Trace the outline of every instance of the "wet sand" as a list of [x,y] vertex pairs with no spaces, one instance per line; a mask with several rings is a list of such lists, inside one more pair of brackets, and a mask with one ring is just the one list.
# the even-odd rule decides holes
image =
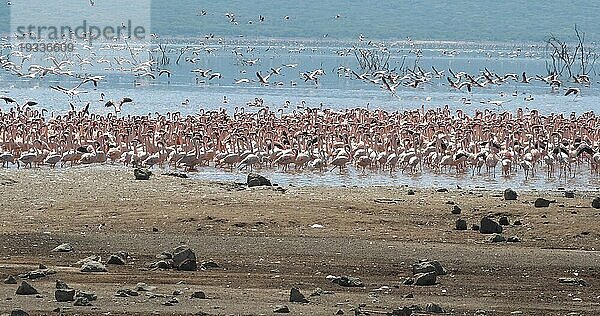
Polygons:
[[[42,297],[14,295],[17,285],[0,284],[0,315],[19,307],[32,314],[49,314],[59,306],[66,314],[157,315],[195,314],[201,311],[209,315],[271,315],[276,305],[288,305],[292,315],[333,315],[340,309],[350,315],[358,304],[366,304],[362,310],[389,312],[396,307],[437,303],[450,314],[472,315],[478,310],[486,310],[488,315],[508,315],[517,310],[526,315],[564,315],[572,311],[593,316],[600,308],[599,210],[589,207],[595,194],[577,191],[574,199],[565,198],[562,191],[521,192],[518,201],[504,201],[500,191],[449,189],[447,193],[436,192],[437,188],[415,189],[415,195],[407,195],[407,187],[284,187],[285,192],[264,188],[245,189],[229,182],[214,182],[155,175],[148,181],[135,181],[131,170],[108,167],[77,167],[63,170],[1,170],[0,181],[2,222],[0,226],[0,278],[35,270],[40,263],[56,270],[56,274],[31,281]],[[155,255],[185,243],[195,251],[199,262],[214,260],[220,267],[204,271],[146,270],[146,265],[157,260]],[[439,261],[450,273],[438,277],[436,286],[403,286],[404,278],[412,276],[410,265],[423,258]],[[54,298],[55,279],[63,280],[75,289],[94,291],[98,296],[92,307],[74,307],[72,303],[57,303]],[[496,220],[507,215],[511,225],[504,226],[503,236],[519,236],[521,243],[490,243],[489,236],[469,229],[487,214]],[[125,266],[107,265],[109,273],[81,273],[75,262],[88,256],[99,255],[104,259],[119,251],[127,251],[132,258]],[[140,281],[158,288],[152,293],[166,295],[153,298],[145,293],[135,297],[123,298],[114,295],[118,289],[133,288]],[[326,275],[349,275],[359,277],[366,287],[346,288],[327,281]],[[296,286],[311,301],[307,304],[289,303],[289,291]],[[559,284],[558,279],[576,276],[586,281],[586,286]],[[546,208],[534,208],[533,202],[538,196],[557,201]],[[50,250],[66,241],[74,247],[73,252],[55,253]],[[174,306],[163,306],[175,289],[183,292]],[[455,231],[455,222],[458,217],[467,220],[469,231]],[[203,290],[209,299],[190,299],[190,293]],[[317,287],[334,293],[308,297]],[[463,214],[454,216],[450,202],[460,206]],[[518,219],[523,225],[512,225]],[[404,298],[411,292],[415,298]]]

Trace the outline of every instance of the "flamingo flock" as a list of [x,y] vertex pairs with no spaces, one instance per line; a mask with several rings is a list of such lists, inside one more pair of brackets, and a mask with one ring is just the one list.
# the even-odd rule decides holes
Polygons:
[[471,115],[460,110],[452,111],[447,107],[389,112],[382,110],[350,109],[342,111],[308,108],[288,114],[265,107],[251,113],[237,107],[231,115],[224,109],[185,116],[177,112],[173,113],[118,117],[113,115],[97,115],[85,110],[72,110],[61,116],[46,117],[47,111],[25,106],[0,110],[0,160],[2,167],[35,168],[98,164],[120,164],[153,168],[182,168],[190,172],[208,165],[233,171],[276,168],[284,172],[328,172],[336,170],[343,173],[350,165],[364,173],[372,172],[401,173],[468,173],[493,177],[499,174],[508,177],[522,171],[526,177],[574,177],[577,171],[585,169],[595,175],[600,174],[600,118],[592,112],[580,114],[541,114],[537,110],[512,112],[476,111]]

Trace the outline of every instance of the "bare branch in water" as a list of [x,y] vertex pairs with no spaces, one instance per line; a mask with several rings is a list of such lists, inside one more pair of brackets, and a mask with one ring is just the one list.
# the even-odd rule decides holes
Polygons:
[[587,76],[593,71],[595,74],[594,66],[598,56],[593,45],[586,45],[585,38],[585,33],[579,30],[576,24],[574,27],[575,35],[577,40],[576,44],[571,44],[558,38],[557,36],[551,34],[546,41],[546,46],[549,51],[549,55],[552,60],[551,68],[547,63],[547,67],[548,74],[555,74],[562,77],[566,75],[570,78],[575,78],[579,76]]

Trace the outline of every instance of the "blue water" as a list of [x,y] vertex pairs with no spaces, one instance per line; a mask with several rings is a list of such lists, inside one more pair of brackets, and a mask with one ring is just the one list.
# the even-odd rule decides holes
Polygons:
[[[153,1],[153,23],[155,31],[170,36],[193,36],[198,33],[212,33],[224,36],[236,36],[292,38],[319,38],[326,34],[333,39],[350,39],[362,34],[373,39],[399,39],[408,37],[424,40],[482,41],[541,41],[551,33],[561,36],[570,35],[575,22],[595,41],[600,30],[600,3],[593,1],[515,1],[373,1],[361,0],[355,1],[335,0],[313,1],[202,1],[184,0],[180,1]],[[235,12],[241,25],[231,28],[223,17],[224,12]],[[256,23],[248,28],[247,21],[257,21],[259,13],[266,17],[265,23]],[[201,8],[209,13],[204,17],[192,16]],[[291,17],[287,22],[282,19],[286,15]],[[340,18],[333,18],[339,14]]]
[[[204,1],[182,0],[178,1],[152,1],[151,25],[158,38],[153,40],[154,45],[167,44],[171,59],[170,63],[156,67],[171,70],[172,78],[161,77],[156,80],[136,80],[130,72],[73,66],[75,72],[107,76],[101,87],[73,100],[50,89],[50,85],[74,86],[78,81],[50,75],[43,79],[28,80],[0,73],[1,92],[22,99],[33,99],[52,111],[67,111],[69,101],[80,107],[91,101],[93,111],[106,114],[111,110],[101,107],[100,92],[106,93],[108,99],[126,96],[134,97],[136,103],[127,109],[129,115],[159,111],[179,111],[192,114],[203,108],[228,108],[243,107],[256,97],[262,97],[270,107],[279,108],[288,100],[292,106],[283,110],[290,112],[304,100],[309,107],[324,106],[339,109],[354,107],[384,108],[390,110],[448,105],[454,108],[498,108],[486,102],[499,100],[505,102],[504,109],[535,107],[549,112],[594,110],[600,102],[600,91],[594,85],[582,88],[581,97],[574,99],[561,97],[562,93],[551,93],[549,88],[540,82],[527,85],[514,82],[478,90],[471,94],[450,89],[445,80],[449,69],[477,74],[485,67],[500,74],[526,71],[530,76],[547,74],[548,52],[543,40],[552,34],[568,41],[574,40],[574,23],[585,33],[586,41],[593,46],[600,36],[600,2],[587,1],[345,1]],[[368,47],[369,40],[390,50],[390,69],[405,64],[417,66],[429,71],[432,66],[445,71],[444,76],[417,89],[401,88],[395,97],[376,86],[337,73],[336,69],[341,66],[360,72],[356,58],[349,52],[353,46]],[[256,72],[267,73],[273,68],[290,63],[298,64],[297,68],[283,70],[282,75],[271,79],[283,84],[264,87],[257,83],[234,85],[235,80],[244,78],[256,80]],[[189,71],[196,68],[211,69],[222,74],[222,78],[195,84],[195,75]],[[299,73],[323,67],[326,72],[318,86],[302,80]],[[196,48],[201,52],[194,56],[189,53],[183,57],[197,57],[199,61],[194,64],[185,61],[175,64],[178,50],[186,46]],[[0,33],[7,34],[10,21],[10,7],[3,2],[0,6]],[[256,65],[244,65],[240,60],[259,59]],[[236,23],[230,22],[225,13],[235,14]],[[243,54],[243,58],[235,58],[234,51]],[[207,33],[215,36],[209,40],[203,38]],[[187,106],[180,105],[186,99],[191,100]],[[221,103],[225,95],[229,99],[227,104]],[[259,21],[260,14],[265,17],[264,23]],[[524,101],[530,94],[534,101]],[[69,1],[56,1],[64,6]],[[98,59],[105,53],[98,50]]]
[[[263,38],[320,38],[327,34],[329,38],[346,40],[356,38],[361,34],[374,39],[396,40],[408,37],[421,40],[516,42],[540,42],[551,33],[560,36],[571,36],[574,23],[586,32],[590,41],[597,41],[600,30],[600,2],[579,0],[573,1],[560,0],[556,1],[533,0],[529,1],[510,0],[506,1],[374,1],[360,0],[350,1],[342,0],[298,1],[294,0],[274,1],[259,0],[253,1],[209,1],[180,0],[176,1],[152,1],[152,19],[153,31],[164,36],[188,38],[201,36],[210,33],[226,37],[245,36]],[[0,33],[7,33],[9,29],[9,8],[4,1],[0,6]],[[239,25],[233,27],[224,16],[227,11],[236,14]],[[266,17],[265,23],[257,23],[259,14]],[[200,10],[206,10],[207,16],[196,16]],[[284,20],[283,16],[289,16],[290,20]],[[256,22],[249,26],[248,21]]]

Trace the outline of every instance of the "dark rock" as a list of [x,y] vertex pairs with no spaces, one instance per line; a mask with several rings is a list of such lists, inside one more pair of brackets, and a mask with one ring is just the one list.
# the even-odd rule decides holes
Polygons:
[[505,216],[501,216],[499,220],[499,224],[503,226],[507,226],[510,225],[509,222],[508,218]]
[[56,274],[56,271],[51,269],[46,269],[48,270],[36,270],[32,271],[19,275],[20,278],[25,279],[30,279],[32,280],[44,277],[48,275]]
[[444,193],[448,192],[448,189],[446,188],[440,188],[435,191],[439,193]]
[[516,220],[513,224],[513,225],[518,226],[522,225],[522,222],[520,220]]
[[17,295],[32,295],[39,294],[39,292],[28,283],[26,281],[22,281],[16,292]]
[[108,258],[107,263],[107,264],[120,265],[125,265],[126,263],[126,262],[125,258],[124,258],[119,255],[112,255]]
[[72,246],[68,243],[65,243],[58,246],[51,250],[53,252],[69,252],[73,250]]
[[185,260],[177,266],[177,270],[184,271],[196,271],[198,267],[197,268],[197,264],[196,260],[188,259]]
[[467,230],[467,224],[466,220],[462,219],[457,219],[456,222],[456,230]]
[[159,229],[157,227],[153,227],[152,230],[152,232],[159,232]]
[[414,278],[411,278],[410,277],[406,278],[403,282],[402,281],[403,285],[410,285],[414,284],[415,281]]
[[505,237],[500,234],[496,234],[490,238],[490,242],[502,242],[506,241]]
[[448,273],[447,272],[438,261],[421,260],[420,262],[413,265],[412,268],[413,275],[425,273],[433,272],[437,275],[445,275]]
[[442,308],[438,305],[434,303],[428,303],[425,307],[425,312],[428,313],[443,313],[445,312],[443,308]]
[[505,190],[503,196],[505,201],[506,200],[517,200],[518,196],[518,194],[513,190],[509,188]]
[[161,260],[157,262],[153,263],[148,266],[151,269],[170,269],[174,268],[174,265],[173,260],[167,259],[169,260]]
[[442,266],[438,261],[432,260],[434,261],[427,261],[435,267],[435,271],[438,276],[442,275],[446,275],[447,273],[446,269],[442,267]]
[[204,292],[202,291],[195,291],[191,296],[191,298],[196,299],[206,299],[206,296]]
[[174,266],[178,269],[184,271],[193,271],[197,270],[197,265],[196,256],[194,252],[190,248],[186,246],[180,246],[173,250],[173,258]]
[[249,187],[264,186],[270,186],[272,185],[270,180],[266,178],[265,177],[255,173],[250,173],[247,178],[247,186]]
[[479,225],[475,224],[472,224],[472,225],[471,229],[475,231],[479,231],[480,229]]
[[144,283],[137,283],[135,287],[134,288],[135,291],[142,292],[151,292],[156,290],[156,287],[154,286],[149,286],[148,284]]
[[343,315],[344,313],[345,312],[341,309],[338,309],[336,313],[334,314],[339,315]]
[[59,289],[55,290],[55,298],[57,302],[70,302],[75,300],[75,290],[73,289]]
[[324,291],[320,288],[316,288],[310,295],[311,297],[320,296],[324,294]]
[[11,275],[10,275],[5,279],[4,279],[3,283],[6,284],[17,284],[17,280]]
[[119,291],[118,289],[115,295],[115,296],[120,297],[132,297],[139,296],[139,293],[136,291],[129,289],[120,289]]
[[394,316],[409,316],[413,315],[413,309],[409,308],[411,307],[406,307],[398,308],[392,310],[391,315]]
[[412,266],[412,271],[414,276],[415,275],[420,273],[424,273],[435,272],[435,268],[431,263],[427,262],[420,262],[422,263],[418,263]]
[[456,205],[454,205],[452,211],[451,210],[452,214],[461,214],[461,210],[462,211],[460,207]]
[[96,294],[92,292],[82,291],[78,291],[75,296],[76,297],[82,297],[86,299],[91,302],[97,300],[97,296]]
[[516,236],[511,236],[509,237],[508,237],[506,241],[509,242],[521,242],[520,238]]
[[163,175],[175,177],[182,178],[188,178],[188,175],[184,173],[180,172],[170,172],[166,173],[161,174]]
[[577,278],[559,278],[559,283],[563,284],[574,285],[586,286],[587,285],[585,281],[583,279]]
[[147,169],[143,168],[138,168],[134,169],[134,175],[136,180],[149,180],[151,175],[152,175],[152,172]]
[[10,316],[29,316],[29,314],[23,310],[21,309],[15,309],[11,311]]
[[275,313],[289,313],[290,311],[288,307],[289,306],[283,305],[277,305],[273,311]]
[[483,217],[481,220],[479,229],[480,233],[485,234],[502,233],[503,228],[499,224],[487,217]]
[[162,304],[162,305],[167,306],[174,306],[174,305],[179,303],[179,300],[175,297],[170,298],[169,300]]
[[172,259],[173,257],[173,255],[169,252],[164,251],[159,255],[157,255],[157,259],[162,259],[160,260],[168,259]]
[[91,273],[98,272],[108,272],[108,271],[105,266],[101,263],[96,261],[91,260],[86,262],[82,265],[82,266],[80,270],[82,272],[93,272]]
[[566,199],[567,198],[575,198],[575,194],[574,191],[565,191],[564,195]]
[[407,193],[407,195],[415,195],[415,191],[411,189],[409,189]]
[[552,201],[542,198],[537,198],[534,202],[534,207],[538,208],[545,207],[549,207]]
[[216,263],[212,261],[206,261],[208,262],[204,262],[200,265],[200,269],[203,270],[214,269],[219,268],[219,265]]
[[76,297],[75,301],[73,305],[76,306],[92,306],[91,302],[85,297],[83,297],[79,296],[81,297]]
[[291,288],[290,292],[290,296],[289,300],[290,302],[303,303],[310,303],[300,291],[298,288]]
[[407,299],[411,299],[415,297],[414,296],[412,293],[407,293],[409,294],[405,294],[403,297],[403,298]]
[[595,197],[597,198],[594,198],[591,204],[592,207],[596,209],[600,209],[600,197]]
[[46,266],[43,264],[39,264],[38,269],[43,270],[48,269],[47,266]]
[[345,287],[363,287],[364,285],[362,281],[358,278],[356,277],[346,276],[342,276],[337,278],[332,279],[332,282]]
[[415,275],[414,277],[415,281],[415,285],[421,286],[434,285],[436,282],[436,273],[434,272],[430,272],[428,273],[420,273]]

